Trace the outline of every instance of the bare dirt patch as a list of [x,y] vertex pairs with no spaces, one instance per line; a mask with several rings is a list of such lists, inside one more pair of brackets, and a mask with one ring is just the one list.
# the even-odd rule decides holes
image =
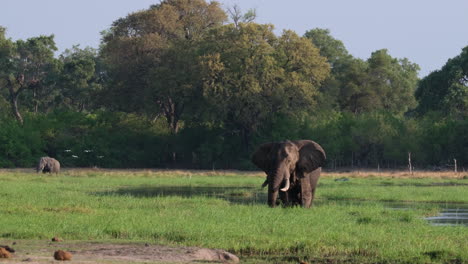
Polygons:
[[[16,240],[14,247],[16,251],[10,259],[6,263],[58,263],[54,259],[54,252],[58,250],[65,250],[69,252],[73,255],[72,263],[84,263],[88,264],[101,263],[238,263],[239,259],[234,255],[223,250],[192,247],[174,247],[141,243],[115,243],[93,242],[81,242],[73,241],[69,242],[27,241]],[[3,244],[7,244],[12,245],[14,241],[0,241]]]

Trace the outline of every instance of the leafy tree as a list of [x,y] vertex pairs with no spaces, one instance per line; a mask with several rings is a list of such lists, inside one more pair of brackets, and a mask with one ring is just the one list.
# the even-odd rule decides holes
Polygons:
[[59,80],[59,84],[61,91],[61,104],[64,104],[68,108],[81,112],[86,110],[90,110],[96,103],[93,101],[96,99],[101,88],[101,79],[97,70],[98,60],[96,50],[89,48],[81,49],[77,46],[75,46],[71,49],[67,49],[62,55],[61,53],[59,60],[61,61],[62,67]]
[[420,114],[424,114],[430,111],[439,111],[445,114],[452,114],[463,117],[468,117],[468,46],[462,50],[461,54],[451,59],[443,66],[441,70],[434,71],[420,81],[415,94],[419,103],[417,110]]
[[210,34],[205,41],[203,64],[204,69],[202,73],[203,81],[204,96],[215,108],[216,117],[219,123],[225,125],[228,130],[240,135],[245,149],[248,149],[253,132],[267,120],[273,116],[282,113],[290,115],[310,109],[316,104],[316,98],[320,84],[329,75],[329,67],[324,57],[320,56],[318,49],[309,41],[298,36],[293,31],[284,31],[280,37],[274,36],[272,25],[261,25],[253,23],[242,23],[237,26],[231,24],[212,30]]
[[8,90],[7,96],[13,113],[18,122],[23,123],[23,118],[20,112],[18,102],[21,95],[25,92],[29,93],[30,101],[34,112],[38,112],[39,102],[49,96],[51,91],[46,89],[51,87],[47,82],[47,76],[57,68],[57,62],[53,55],[56,48],[53,35],[30,38],[25,41],[21,40],[14,42],[4,37],[4,29],[0,33],[0,75],[2,87]]
[[332,73],[336,73],[340,67],[343,62],[352,58],[353,57],[349,54],[342,41],[338,40],[334,38],[330,35],[330,31],[327,29],[316,28],[305,32],[304,37],[310,39],[313,44],[320,50],[320,55],[326,57],[331,66]]
[[415,106],[415,102],[414,93],[418,80],[417,74],[419,69],[418,65],[410,62],[408,59],[396,59],[391,57],[386,49],[374,51],[368,61],[369,66],[368,71],[369,80],[367,84],[371,87],[368,91],[372,90],[374,93],[369,93],[370,96],[377,99],[370,102],[374,106],[380,106],[380,109],[385,109],[394,113],[403,113]]
[[420,66],[410,62],[406,59],[398,59],[392,58],[388,53],[386,49],[373,52],[371,56],[364,65],[361,61],[352,61],[349,65],[350,67],[344,80],[340,97],[342,108],[355,113],[359,113],[380,110],[386,110],[395,113],[404,113],[415,106],[414,91],[418,81],[417,73]]
[[364,111],[363,105],[367,103],[363,101],[367,97],[365,96],[373,91],[366,91],[366,85],[368,77],[367,73],[368,67],[368,63],[360,59],[353,59],[346,62],[342,68],[345,69],[337,74],[338,83],[339,87],[337,96],[339,105],[341,111],[347,111],[353,113],[359,113]]
[[354,58],[350,55],[341,41],[336,39],[331,36],[329,30],[316,28],[306,32],[305,37],[311,40],[320,50],[320,54],[326,57],[331,65],[331,75],[320,88],[321,93],[322,109],[332,105],[332,109],[345,110],[355,113],[367,112],[376,110],[385,109],[395,113],[403,113],[415,106],[415,102],[413,94],[418,80],[417,75],[419,67],[405,59],[396,59],[391,57],[385,49],[374,52],[368,60],[364,61]]
[[3,88],[6,87],[7,79],[3,77],[5,76],[7,69],[9,65],[9,59],[13,44],[13,42],[5,37],[6,28],[0,26],[0,76],[4,76],[0,79],[0,109],[2,113],[6,112],[5,110],[9,108],[8,95],[8,90]]
[[108,94],[106,102],[108,107],[129,112],[138,112],[153,115],[164,115],[173,134],[177,133],[179,129],[179,122],[187,104],[195,103],[192,95],[197,91],[197,79],[194,80],[197,64],[195,50],[197,43],[209,29],[220,25],[226,20],[226,15],[217,2],[208,3],[203,0],[165,0],[149,9],[131,14],[114,22],[111,28],[104,36],[102,54],[107,65],[110,81],[106,93]]
[[[364,69],[360,69],[360,71],[356,72],[357,66],[362,64],[360,60],[355,59],[349,54],[342,41],[336,39],[330,35],[330,31],[326,29],[315,28],[306,32],[304,36],[312,42],[320,51],[320,55],[326,57],[331,67],[331,74],[320,87],[320,98],[319,103],[321,109],[332,109],[339,110],[342,104],[341,95],[347,91],[345,87],[357,82],[357,85],[361,85],[359,79],[359,73],[363,73]],[[353,89],[353,87],[349,87],[348,89]]]

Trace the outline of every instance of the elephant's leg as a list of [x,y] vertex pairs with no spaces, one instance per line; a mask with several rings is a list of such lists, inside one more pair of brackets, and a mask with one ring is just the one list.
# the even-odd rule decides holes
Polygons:
[[315,197],[315,193],[318,183],[321,172],[321,168],[319,168],[313,171],[309,174],[310,176],[311,195],[311,205]]
[[291,188],[289,198],[290,196],[290,202],[292,206],[296,206],[301,205],[301,191],[300,184],[296,181],[294,185],[294,188]]
[[305,208],[309,208],[311,204],[312,198],[312,191],[308,174],[305,174],[303,178],[300,179],[301,194],[300,195],[301,201],[301,205]]
[[279,198],[281,201],[283,206],[289,206],[290,204],[289,194],[289,190],[286,192],[280,191],[279,194]]
[[309,173],[304,173],[303,177],[300,178],[301,188],[301,205],[305,208],[310,208],[312,204],[315,194],[316,187],[318,183],[318,180],[320,176],[321,168],[319,168]]

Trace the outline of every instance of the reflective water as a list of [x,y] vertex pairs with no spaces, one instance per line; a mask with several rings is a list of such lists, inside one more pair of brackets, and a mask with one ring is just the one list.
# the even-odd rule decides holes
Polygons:
[[468,226],[468,209],[464,208],[457,208],[453,209],[447,208],[446,209],[442,209],[442,210],[438,216],[429,217],[425,218],[429,222],[434,225],[461,225]]
[[[211,186],[207,187],[193,186],[140,186],[136,187],[121,188],[115,191],[101,193],[98,195],[128,195],[138,197],[176,196],[187,197],[212,197],[226,200],[232,203],[241,204],[267,204],[267,195],[265,190],[257,187],[247,186],[237,187],[227,186]],[[353,200],[338,200],[318,199],[313,202],[317,206],[333,204],[346,205],[361,205],[373,203],[382,203],[385,207],[397,210],[409,210],[429,206],[427,205],[438,207],[440,211],[439,215],[425,218],[430,223],[434,225],[459,225],[468,226],[468,204],[443,203],[427,204],[429,203],[407,202],[373,201]]]

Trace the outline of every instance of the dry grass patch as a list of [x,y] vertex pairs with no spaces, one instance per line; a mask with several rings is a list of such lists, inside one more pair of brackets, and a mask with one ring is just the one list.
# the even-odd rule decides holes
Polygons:
[[414,179],[423,178],[446,179],[459,179],[468,178],[468,172],[460,172],[456,173],[452,171],[415,171],[411,174],[409,171],[389,170],[384,171],[362,170],[354,170],[356,171],[338,172],[329,172],[325,171],[321,176],[339,178],[344,177],[363,178],[374,177],[397,178],[403,178]]
[[[172,169],[116,169],[94,168],[63,168],[61,174],[69,176],[78,177],[109,176],[123,176],[127,177],[131,176],[140,177],[181,177],[204,176],[246,176],[265,177],[265,173],[261,171],[222,170],[194,170]],[[362,178],[375,177],[398,178],[414,178],[457,179],[468,179],[468,172],[460,172],[456,173],[452,171],[415,171],[411,174],[405,170],[383,170],[379,171],[370,169],[346,171],[331,171],[324,169],[322,173],[322,177],[343,178],[341,177]],[[0,169],[0,175],[23,174],[31,174],[36,172],[33,168],[18,168],[16,169]]]

